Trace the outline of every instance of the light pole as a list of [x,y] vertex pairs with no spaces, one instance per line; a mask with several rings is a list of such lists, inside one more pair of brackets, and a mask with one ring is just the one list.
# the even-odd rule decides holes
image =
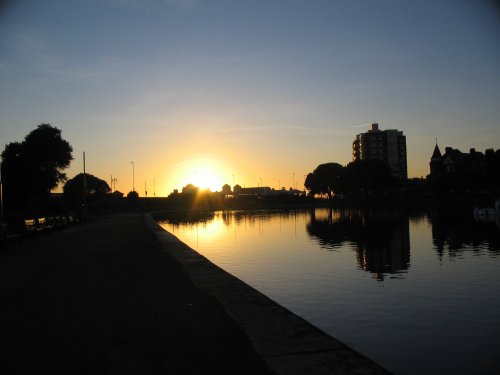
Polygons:
[[83,183],[84,187],[83,206],[82,219],[85,220],[87,204],[87,188],[86,169],[86,163],[85,150],[83,153]]
[[132,182],[132,191],[135,191],[135,181],[134,183],[135,177],[135,165],[133,161],[131,162],[132,166],[132,173],[133,177]]

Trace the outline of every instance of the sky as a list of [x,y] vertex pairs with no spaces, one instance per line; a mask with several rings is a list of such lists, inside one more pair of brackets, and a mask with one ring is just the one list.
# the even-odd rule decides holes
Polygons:
[[165,196],[189,183],[218,190],[225,184],[246,186],[295,187],[302,189],[305,175],[322,163],[335,162],[345,165],[352,160],[352,143],[356,135],[369,129],[366,124],[377,121],[382,129],[399,129],[406,135],[409,177],[426,176],[436,137],[441,150],[448,146],[466,151],[500,147],[500,7],[496,1],[442,0],[415,1],[403,0],[38,0],[0,1],[0,149],[10,142],[20,141],[41,123],[49,123],[62,130],[62,137],[72,145],[74,160],[66,172],[70,179],[83,171],[83,151],[86,156],[86,171],[110,183],[111,176],[117,179],[116,190],[126,193],[134,188],[142,196]]

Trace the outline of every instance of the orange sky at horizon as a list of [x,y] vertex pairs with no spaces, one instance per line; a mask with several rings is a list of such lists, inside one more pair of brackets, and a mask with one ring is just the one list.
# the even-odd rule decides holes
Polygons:
[[111,183],[111,176],[117,179],[116,189],[125,194],[132,190],[132,165],[134,161],[135,189],[141,196],[166,196],[190,183],[220,190],[225,183],[250,187],[261,186],[303,189],[304,177],[320,164],[334,162],[345,165],[352,161],[352,143],[357,134],[367,131],[366,124],[378,122],[381,130],[399,129],[407,138],[408,177],[425,177],[429,172],[429,161],[437,138],[442,151],[447,145],[468,152],[471,147],[479,151],[500,147],[500,88],[499,71],[500,53],[498,12],[492,2],[436,0],[432,2],[363,1],[227,0],[111,1],[17,0],[0,7],[0,82],[0,147],[21,140],[39,124],[48,123],[62,130],[62,137],[72,145],[74,160],[65,172],[70,179],[83,171],[83,151],[86,155],[86,172]]
[[[111,186],[111,177],[118,180],[113,187],[125,194],[132,190],[132,178],[134,174],[135,190],[142,196],[154,196],[161,197],[167,196],[176,189],[180,191],[189,183],[204,189],[208,188],[212,191],[220,191],[223,185],[227,183],[232,187],[236,184],[246,187],[268,186],[274,189],[294,187],[302,191],[305,176],[322,163],[335,162],[345,165],[351,162],[351,144],[354,137],[353,131],[353,139],[347,142],[344,148],[336,151],[337,155],[328,160],[305,158],[297,151],[295,163],[289,162],[286,157],[271,159],[268,153],[259,153],[257,145],[254,153],[240,147],[241,153],[230,147],[219,147],[203,152],[198,143],[185,146],[179,145],[172,149],[167,148],[163,152],[155,147],[143,154],[129,156],[124,153],[112,153],[109,158],[96,160],[93,155],[96,150],[86,151],[86,172],[104,180]],[[66,173],[69,179],[83,171],[83,151],[75,149],[73,154],[74,159]],[[416,165],[409,159],[409,177],[425,177],[428,172],[428,164]],[[433,139],[427,146],[429,154],[428,161],[434,147]],[[56,191],[62,191],[60,186]]]

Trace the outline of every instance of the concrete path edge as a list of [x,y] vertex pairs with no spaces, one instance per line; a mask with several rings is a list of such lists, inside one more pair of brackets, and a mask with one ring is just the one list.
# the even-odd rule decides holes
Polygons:
[[164,230],[150,215],[146,213],[145,218],[147,224],[156,235],[163,248],[179,262],[196,287],[217,299],[222,305],[228,314],[244,331],[256,352],[276,374],[306,374],[310,375],[323,374],[390,374],[387,370],[319,329],[295,314],[270,299],[241,280],[225,271],[182,242],[172,234]]

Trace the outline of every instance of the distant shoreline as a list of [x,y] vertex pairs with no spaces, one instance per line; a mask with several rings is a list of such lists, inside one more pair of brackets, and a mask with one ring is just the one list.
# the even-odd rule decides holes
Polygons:
[[138,205],[138,209],[149,211],[177,210],[181,211],[208,210],[241,210],[264,209],[304,209],[320,207],[366,209],[400,208],[419,209],[451,208],[472,209],[475,207],[493,207],[500,194],[485,194],[483,195],[472,195],[468,196],[464,195],[448,196],[444,195],[426,196],[417,196],[409,198],[394,197],[390,196],[384,197],[359,197],[336,199],[331,200],[305,197],[292,201],[283,202],[263,199],[258,197],[250,200],[248,199],[240,202],[234,201],[227,204],[186,205],[180,204],[172,204],[168,202],[168,198],[139,198]]

